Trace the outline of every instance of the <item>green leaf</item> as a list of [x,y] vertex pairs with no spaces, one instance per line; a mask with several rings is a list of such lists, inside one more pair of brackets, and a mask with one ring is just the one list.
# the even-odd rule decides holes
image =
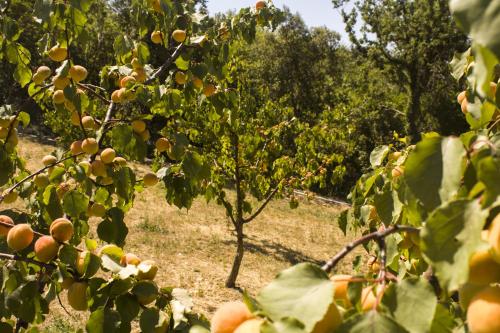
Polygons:
[[376,168],[382,165],[383,162],[390,150],[389,146],[385,145],[376,148],[371,152],[370,157],[370,161],[372,168]]
[[90,317],[87,322],[86,329],[88,333],[100,333],[117,332],[120,326],[120,316],[118,312],[112,309],[100,307],[95,311],[91,313]]
[[116,300],[116,308],[120,315],[123,320],[129,322],[136,318],[140,310],[140,306],[135,297],[130,294],[125,294],[120,296]]
[[[303,263],[295,266],[283,271],[269,284],[258,294],[257,300],[262,307],[264,313],[270,317],[273,321],[278,321],[288,317],[297,319],[304,324],[306,332],[312,332],[317,323],[321,321],[329,311],[331,304],[337,310],[333,300],[334,287],[333,283],[329,280],[328,276],[320,267],[307,263]],[[331,330],[336,327],[330,327]]]
[[63,200],[63,208],[65,212],[69,215],[73,217],[78,217],[81,213],[86,213],[89,203],[89,199],[86,195],[76,191],[70,191],[64,195]]
[[460,186],[464,167],[464,159],[466,152],[459,138],[451,137],[444,138],[438,137],[430,137],[422,140],[410,154],[405,165],[405,178],[406,182],[413,193],[422,203],[428,211],[432,211],[442,203],[447,201],[455,196]]
[[365,314],[359,314],[348,318],[340,327],[336,332],[341,333],[407,333],[409,332],[399,325],[394,320],[383,314],[375,311],[371,311]]
[[433,289],[428,281],[422,278],[417,279],[406,279],[396,284],[392,284],[384,294],[383,303],[388,309],[395,321],[411,333],[428,332],[431,327],[433,318],[438,302]]
[[500,58],[500,1],[470,0],[450,0],[450,8],[458,23],[465,32],[469,33],[474,41],[492,50]]
[[21,87],[24,87],[31,81],[32,73],[29,67],[23,64],[18,64],[15,69],[13,75],[14,79],[19,83]]
[[439,208],[430,215],[425,224],[421,232],[423,253],[430,263],[442,286],[448,290],[456,290],[459,286],[467,281],[470,256],[478,249],[481,244],[481,232],[485,224],[488,212],[481,209],[480,202],[476,201],[460,200],[449,203]]
[[261,333],[304,333],[304,325],[299,321],[295,319],[291,318],[287,318],[271,323],[267,321],[261,325]]
[[438,303],[434,316],[431,328],[430,333],[452,332],[454,327],[456,326],[455,320],[453,314],[441,304]]
[[108,243],[112,243],[117,245],[122,246],[128,233],[128,229],[124,222],[124,212],[118,208],[114,207],[108,211],[106,219],[98,225],[97,232],[99,238],[104,241]]
[[477,172],[478,178],[481,182],[485,184],[485,195],[483,203],[483,206],[487,206],[493,203],[500,195],[500,159],[489,156],[482,159],[478,164],[478,168]]

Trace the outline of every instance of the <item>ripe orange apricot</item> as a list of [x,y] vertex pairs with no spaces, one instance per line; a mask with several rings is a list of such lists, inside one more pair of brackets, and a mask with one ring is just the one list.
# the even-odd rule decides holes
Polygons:
[[211,333],[233,333],[237,328],[239,326],[246,321],[252,318],[253,316],[246,305],[240,301],[235,301],[233,302],[229,302],[224,304],[219,307],[212,318],[211,325]]
[[203,81],[199,78],[195,76],[192,79],[193,86],[197,89],[201,89],[203,86]]
[[465,97],[462,102],[461,105],[461,110],[463,114],[467,114],[468,112],[468,101],[466,97]]
[[80,140],[73,142],[70,147],[70,152],[71,150],[72,155],[77,155],[83,152],[82,147],[82,141]]
[[487,285],[491,283],[500,281],[500,265],[492,257],[489,250],[483,250],[475,253],[471,256],[469,263],[469,277],[468,282],[473,284],[480,285]]
[[57,62],[61,62],[66,59],[67,55],[67,50],[65,47],[61,47],[58,45],[57,45],[53,47],[48,51],[48,55],[50,59]]
[[334,275],[331,279],[334,283],[335,291],[334,296],[335,300],[339,300],[339,301],[343,302],[344,306],[347,308],[352,306],[347,294],[349,280],[352,279],[352,275]]
[[[0,215],[0,222],[6,223],[12,225],[14,225],[14,221],[8,216],[4,215]],[[8,233],[11,228],[6,226],[0,225],[0,236],[7,236]]]
[[87,293],[87,286],[88,286],[86,282],[75,282],[68,288],[68,302],[72,308],[78,311],[83,311],[87,310],[88,306],[87,301],[88,300]]
[[56,257],[59,249],[59,244],[53,237],[49,236],[42,236],[35,242],[34,249],[36,256],[39,261],[47,263]]
[[457,97],[457,100],[458,104],[462,104],[463,101],[466,97],[466,91],[462,91]]
[[74,65],[76,66],[72,66],[69,70],[69,75],[75,82],[79,82],[85,80],[88,74],[87,70],[85,67],[78,65]]
[[500,287],[487,287],[476,294],[471,301],[467,311],[467,323],[471,333],[496,333],[500,332]]
[[120,87],[122,88],[126,88],[127,86],[135,84],[136,80],[135,77],[131,76],[124,76],[120,81]]
[[52,222],[50,226],[49,231],[52,237],[59,242],[66,242],[70,240],[73,235],[74,230],[73,229],[73,224],[68,219],[64,218],[58,218]]
[[28,247],[31,243],[33,241],[34,235],[33,231],[30,225],[26,224],[18,224],[10,229],[7,235],[7,243],[10,248],[15,251],[20,251]]
[[123,255],[120,261],[120,264],[124,266],[129,265],[134,265],[136,266],[140,264],[141,263],[141,259],[139,257],[132,253],[128,253],[124,255]]
[[398,178],[404,174],[404,167],[402,166],[396,166],[396,167],[392,169],[391,174],[392,174],[392,178],[396,179],[397,178]]

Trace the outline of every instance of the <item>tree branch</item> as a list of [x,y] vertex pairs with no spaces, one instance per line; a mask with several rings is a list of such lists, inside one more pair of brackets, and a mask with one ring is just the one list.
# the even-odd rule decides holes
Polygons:
[[394,233],[401,232],[405,232],[416,233],[420,231],[420,229],[415,227],[399,225],[395,225],[383,231],[371,233],[362,237],[355,241],[349,244],[322,266],[322,269],[328,273],[344,258],[357,247],[366,243],[373,240],[382,240],[389,235]]
[[261,205],[252,215],[247,218],[243,219],[243,223],[248,223],[255,219],[266,207],[273,198],[277,193],[279,191],[280,185],[282,183],[280,183],[273,189]]
[[53,270],[57,268],[55,265],[51,264],[44,263],[30,258],[22,257],[18,255],[12,254],[0,253],[0,259],[12,260],[16,261],[20,261],[37,265],[37,266],[45,268],[49,270]]
[[147,80],[145,82],[146,85],[151,83],[167,71],[168,67],[177,59],[181,52],[184,48],[184,44],[180,44],[175,50],[173,54],[168,58],[156,72],[154,72],[152,76]]

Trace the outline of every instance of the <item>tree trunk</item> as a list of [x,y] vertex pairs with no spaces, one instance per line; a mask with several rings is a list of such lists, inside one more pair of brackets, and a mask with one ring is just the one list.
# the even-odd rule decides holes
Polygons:
[[409,91],[410,95],[408,108],[407,113],[407,117],[406,131],[411,143],[415,143],[419,141],[421,137],[417,123],[420,115],[421,93],[420,88],[418,82],[417,74],[415,72],[410,74],[410,87]]
[[237,279],[244,254],[243,229],[243,223],[241,223],[237,229],[237,249],[230,274],[226,282],[226,288],[236,288],[236,279]]

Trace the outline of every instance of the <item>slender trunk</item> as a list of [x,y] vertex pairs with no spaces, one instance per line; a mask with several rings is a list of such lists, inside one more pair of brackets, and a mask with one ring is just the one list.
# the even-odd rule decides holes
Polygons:
[[237,231],[237,247],[236,254],[234,258],[232,268],[229,276],[226,282],[226,288],[236,288],[236,279],[237,279],[244,254],[243,229],[243,223],[241,226]]
[[407,134],[410,138],[410,142],[414,143],[420,140],[421,137],[417,123],[420,115],[421,93],[420,88],[418,84],[418,80],[416,71],[410,74],[410,95],[408,108],[407,113],[407,119],[406,130]]

